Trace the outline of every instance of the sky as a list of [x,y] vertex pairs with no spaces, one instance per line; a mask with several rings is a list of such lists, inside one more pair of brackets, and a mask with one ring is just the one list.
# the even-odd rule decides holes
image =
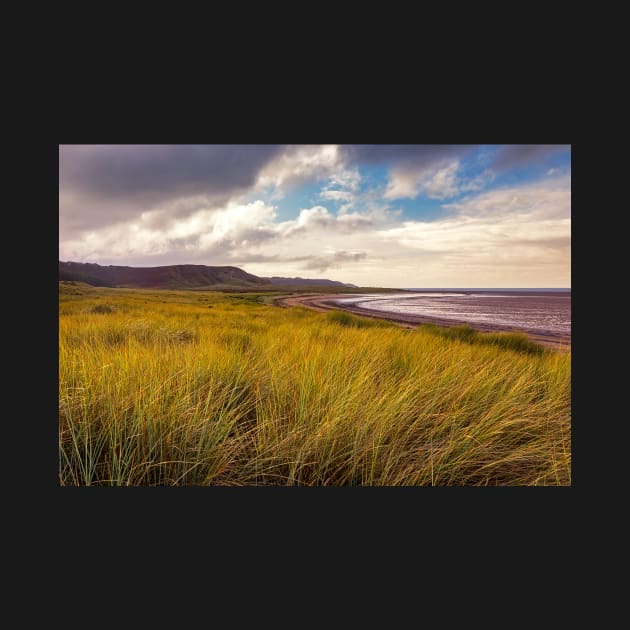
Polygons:
[[412,288],[483,287],[570,287],[571,247],[571,145],[59,145],[59,260],[111,265],[152,266],[182,264],[231,265],[256,275],[331,279],[363,286]]

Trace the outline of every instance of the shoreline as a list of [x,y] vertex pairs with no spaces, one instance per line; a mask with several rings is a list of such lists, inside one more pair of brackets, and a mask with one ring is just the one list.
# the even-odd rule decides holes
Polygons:
[[428,316],[402,314],[364,309],[353,305],[339,304],[334,300],[347,297],[356,297],[356,294],[303,294],[280,297],[274,300],[274,304],[282,307],[301,306],[320,312],[335,310],[341,310],[365,317],[370,317],[389,321],[407,329],[415,329],[422,324],[429,323],[447,327],[466,324],[481,332],[520,332],[526,334],[531,340],[554,350],[571,351],[571,336],[555,333],[548,331],[543,332],[535,330],[497,325],[482,324],[461,320],[444,319]]

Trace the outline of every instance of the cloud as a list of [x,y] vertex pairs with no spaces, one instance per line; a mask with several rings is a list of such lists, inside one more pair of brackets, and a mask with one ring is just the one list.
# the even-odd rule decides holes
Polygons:
[[487,185],[493,178],[492,172],[487,169],[482,173],[473,178],[460,176],[460,160],[456,160],[449,162],[438,162],[417,170],[412,170],[408,168],[400,169],[394,168],[391,172],[387,188],[383,196],[388,199],[415,198],[421,194],[425,194],[429,198],[442,200],[453,197],[463,192],[479,190]]
[[457,178],[457,172],[459,168],[459,162],[457,160],[440,169],[427,181],[425,188],[427,196],[436,199],[442,199],[456,195],[458,193]]
[[445,209],[457,212],[462,217],[484,217],[491,218],[527,215],[533,219],[558,218],[570,218],[571,200],[571,180],[569,176],[542,180],[533,183],[497,189],[457,202],[442,205]]
[[337,215],[336,222],[336,226],[339,231],[346,233],[353,232],[368,227],[373,226],[376,222],[380,221],[385,217],[386,213],[381,213],[373,212],[369,213],[349,212]]
[[339,267],[346,263],[354,263],[365,259],[368,254],[364,251],[345,251],[341,250],[327,254],[310,258],[302,268],[308,270],[326,271],[331,268]]
[[[453,277],[449,283],[442,286],[466,286],[474,276],[496,279],[522,277],[526,281],[519,286],[548,286],[544,279],[555,278],[551,286],[570,286],[571,205],[570,182],[569,177],[556,180],[486,192],[458,203],[448,204],[444,207],[452,213],[436,221],[407,221],[399,226],[380,231],[379,236],[395,245],[394,252],[415,251],[423,258],[423,274],[433,279]],[[506,286],[515,284],[513,278]]]
[[197,255],[224,252],[234,248],[248,246],[277,237],[277,229],[272,222],[276,217],[275,208],[259,200],[248,204],[230,204],[223,208],[203,208],[188,216],[170,220],[167,225],[156,224],[151,212],[145,213],[125,223],[112,225],[82,234],[80,238],[65,240],[60,247],[60,256],[73,260],[98,259],[114,259],[127,256],[155,256],[171,252],[175,255],[182,252],[189,257]]
[[339,149],[340,156],[348,164],[392,165],[396,167],[404,167],[414,170],[430,167],[437,163],[458,158],[462,159],[477,147],[470,145],[365,145],[341,145]]
[[168,213],[161,213],[166,220],[192,214],[202,207],[226,205],[233,198],[243,194],[253,186],[265,165],[283,153],[285,147],[271,145],[59,145],[59,191],[60,229],[64,239],[77,238],[82,232],[136,219],[144,213],[153,212],[154,221],[160,216],[160,208],[168,207]]
[[353,193],[357,192],[359,186],[361,181],[361,177],[358,168],[349,168],[341,170],[332,174],[328,182],[327,188],[334,186],[345,189]]
[[276,196],[282,196],[282,189],[293,187],[312,179],[322,179],[331,176],[342,166],[339,153],[338,145],[288,145],[282,153],[265,165],[258,175],[256,183],[256,190],[275,189]]
[[[283,242],[296,243],[302,254],[308,245],[303,238],[316,239],[329,238],[333,234],[347,235],[367,229],[388,219],[389,215],[385,212],[333,214],[323,206],[302,209],[296,219],[278,222],[276,208],[259,200],[248,203],[230,203],[223,208],[203,207],[186,216],[174,216],[169,213],[167,205],[155,211],[145,212],[129,221],[85,232],[78,238],[64,240],[60,246],[60,258],[67,260],[89,260],[95,262],[130,257],[138,259],[144,256],[154,258],[170,254],[183,260],[198,260],[204,257],[250,259],[262,262],[260,247],[269,243],[278,249]],[[324,259],[335,263],[344,258]],[[294,255],[288,257],[292,261],[298,260]]]
[[320,192],[320,196],[325,199],[335,201],[346,201],[348,202],[354,200],[354,195],[351,191],[337,190],[331,190],[325,189]]
[[287,221],[279,225],[279,229],[286,235],[293,234],[299,232],[304,232],[318,228],[329,228],[334,226],[336,219],[324,206],[316,206],[311,208],[301,210],[296,220]]
[[560,152],[570,152],[570,145],[505,145],[499,148],[495,156],[492,168],[495,172],[500,172],[528,164],[541,162],[554,155]]
[[342,145],[339,149],[340,156],[348,165],[357,163],[388,166],[389,172],[389,182],[384,194],[385,199],[414,198],[424,192],[439,200],[457,193],[458,189],[455,180],[460,161],[469,155],[476,147],[468,145]]
[[319,194],[324,199],[335,201],[342,201],[349,202],[344,205],[344,211],[351,207],[352,203],[356,198],[361,178],[357,167],[352,169],[343,169],[333,174],[326,185]]
[[[343,170],[336,145],[146,145],[60,145],[59,201],[62,241],[79,240],[83,234],[117,224],[122,225],[141,219],[142,226],[170,230],[177,223],[185,222],[186,218],[208,213],[209,208],[221,208],[239,202],[245,195],[271,188],[279,199],[286,189],[312,179],[330,179],[330,185],[346,186],[350,191],[355,189],[360,178],[356,169]],[[331,192],[327,199],[349,200],[344,192]]]
[[[167,227],[173,222],[210,207],[219,208],[264,191],[271,191],[273,199],[281,198],[289,188],[308,181],[328,180],[321,193],[322,200],[343,202],[343,212],[347,212],[356,201],[361,180],[357,159],[373,164],[388,160],[403,178],[407,169],[417,169],[449,156],[468,151],[471,147],[423,145],[163,145],[59,145],[59,186],[60,231],[64,241],[76,239],[84,233],[112,225],[125,223],[149,214],[155,226]],[[444,182],[440,183],[441,173],[436,173],[430,189],[438,196],[449,189]]]
[[123,197],[152,196],[162,199],[200,194],[230,193],[247,188],[254,183],[259,172],[265,165],[284,151],[284,147],[277,145],[60,145],[60,186],[107,199]]
[[364,213],[356,212],[346,212],[335,215],[323,206],[316,206],[311,208],[301,210],[296,220],[287,221],[279,224],[277,230],[285,237],[297,234],[304,234],[309,232],[325,230],[330,233],[334,232],[347,234],[367,228],[378,222],[386,221],[390,215],[386,212],[376,210]]

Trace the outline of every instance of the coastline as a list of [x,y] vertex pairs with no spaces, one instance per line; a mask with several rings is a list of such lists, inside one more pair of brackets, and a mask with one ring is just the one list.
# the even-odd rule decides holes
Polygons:
[[406,329],[415,329],[422,324],[429,323],[447,327],[466,324],[481,332],[520,332],[526,334],[531,340],[554,350],[571,351],[571,336],[552,332],[510,327],[498,325],[481,324],[464,320],[441,319],[435,317],[394,313],[364,309],[355,305],[339,304],[336,300],[348,297],[356,297],[356,294],[303,294],[281,297],[273,301],[276,305],[285,307],[296,306],[302,306],[320,312],[335,310],[341,310],[365,317],[370,317],[389,321]]

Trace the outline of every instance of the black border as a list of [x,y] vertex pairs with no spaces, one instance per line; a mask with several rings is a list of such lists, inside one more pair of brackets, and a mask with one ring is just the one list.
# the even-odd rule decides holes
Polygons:
[[[456,95],[437,97],[435,105],[429,110],[410,94],[390,94],[389,105],[355,98],[340,104],[312,98],[309,108],[301,98],[283,102],[273,99],[264,107],[244,99],[245,106],[227,115],[235,100],[209,106],[208,100],[173,109],[155,107],[148,95],[125,110],[120,105],[107,112],[107,104],[99,110],[73,108],[55,131],[52,145],[47,143],[41,179],[49,184],[38,187],[42,242],[38,254],[45,252],[38,297],[46,306],[42,345],[49,349],[41,365],[43,387],[37,395],[28,397],[43,407],[28,417],[47,435],[37,462],[35,485],[43,488],[44,502],[57,539],[53,543],[75,550],[71,555],[79,563],[86,544],[104,554],[120,545],[133,557],[149,557],[151,544],[185,556],[207,557],[211,549],[234,550],[243,563],[242,552],[254,548],[290,560],[303,553],[297,573],[316,560],[315,549],[329,559],[350,560],[367,567],[366,558],[396,557],[398,566],[409,562],[421,564],[425,554],[436,558],[455,549],[467,550],[466,560],[487,563],[487,553],[498,568],[506,561],[498,541],[506,542],[513,558],[523,560],[522,552],[546,538],[561,546],[571,526],[576,485],[584,481],[580,441],[579,420],[575,419],[573,434],[574,480],[569,488],[156,488],[60,488],[57,482],[57,378],[58,308],[55,255],[58,260],[58,218],[50,206],[58,203],[58,145],[78,143],[292,143],[365,142],[483,144],[542,143],[571,144],[573,129],[560,100],[553,101],[551,109],[534,95],[519,99],[507,97],[477,107]],[[572,293],[576,292],[575,249],[572,258]],[[574,339],[581,329],[574,312]],[[284,131],[279,131],[280,120],[286,116]],[[574,221],[572,240],[578,223]]]

